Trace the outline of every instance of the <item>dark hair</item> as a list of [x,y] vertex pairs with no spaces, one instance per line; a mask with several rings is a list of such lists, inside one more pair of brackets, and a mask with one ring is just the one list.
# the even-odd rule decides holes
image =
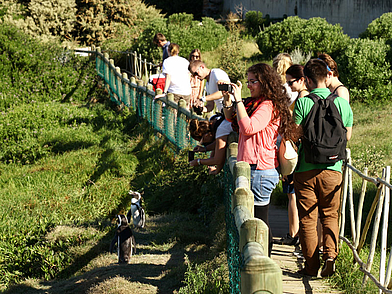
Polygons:
[[323,60],[319,59],[310,59],[306,64],[304,68],[304,75],[310,79],[316,84],[326,78],[328,73],[327,65]]
[[195,53],[198,53],[199,55],[199,59],[197,60],[201,60],[201,53],[200,49],[196,48],[194,49],[190,52],[190,54],[188,60],[191,61],[192,61],[192,60],[191,56]]
[[161,33],[156,33],[153,39],[153,43],[156,44],[158,44],[158,41],[166,41],[166,37]]
[[295,141],[298,140],[297,127],[293,119],[290,111],[288,106],[290,103],[290,99],[287,93],[285,88],[282,84],[280,76],[272,67],[267,64],[263,63],[253,65],[247,69],[247,73],[253,73],[259,82],[261,86],[261,90],[262,96],[260,99],[271,100],[273,104],[274,108],[274,112],[272,116],[272,121],[280,118],[280,122],[279,133],[287,139],[291,139]]
[[337,63],[333,60],[331,56],[325,53],[323,53],[318,55],[318,58],[322,60],[328,65],[332,72],[334,77],[339,77],[339,71],[338,73]]
[[298,64],[294,64],[287,69],[286,73],[295,79],[299,79],[303,77],[304,77],[303,68],[304,68],[303,66]]
[[209,122],[205,120],[191,119],[190,123],[189,124],[189,128],[190,134],[193,139],[197,141],[200,141],[205,134],[211,131]]
[[205,64],[200,60],[194,60],[190,62],[188,68],[188,70],[192,73],[193,73],[192,68],[195,68],[203,64]]

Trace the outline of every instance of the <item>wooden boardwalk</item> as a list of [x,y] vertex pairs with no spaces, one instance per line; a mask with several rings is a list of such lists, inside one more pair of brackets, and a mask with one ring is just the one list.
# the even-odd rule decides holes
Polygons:
[[[312,293],[316,294],[332,293],[337,294],[342,292],[332,288],[326,281],[326,279],[322,279],[320,276],[316,278],[304,277],[295,273],[303,267],[303,259],[299,247],[275,244],[274,243],[271,257],[280,267],[282,269],[283,277],[283,293],[290,294],[300,294],[304,293],[308,294]],[[269,215],[269,220],[274,240],[277,241],[282,237],[286,235],[288,231],[288,218],[287,209],[284,209],[271,205]]]

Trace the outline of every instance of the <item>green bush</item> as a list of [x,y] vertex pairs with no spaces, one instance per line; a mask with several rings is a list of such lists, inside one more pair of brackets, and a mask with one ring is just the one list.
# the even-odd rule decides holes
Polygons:
[[56,0],[41,0],[21,1],[17,4],[12,1],[6,0],[1,3],[2,16],[3,22],[14,25],[26,33],[45,42],[53,40],[59,40],[64,43],[74,45],[76,40],[81,45],[100,45],[105,41],[123,33],[125,25],[128,29],[129,34],[125,37],[132,41],[145,25],[145,23],[153,19],[162,17],[161,12],[153,7],[149,7],[143,2],[139,0]]
[[360,33],[360,38],[366,38],[374,40],[377,39],[391,39],[392,37],[392,12],[388,12],[390,13],[385,13],[378,18],[374,20],[370,23],[365,31],[361,35]]
[[169,15],[180,13],[185,12],[183,13],[193,14],[196,19],[201,19],[202,15],[203,5],[203,0],[146,0],[145,3],[156,6],[157,8],[162,10],[162,13]]
[[270,25],[270,21],[269,17],[263,18],[262,12],[258,11],[247,11],[245,15],[245,25],[247,33],[253,36],[254,38],[259,33],[266,27]]
[[345,85],[349,88],[352,100],[355,100],[369,103],[376,102],[390,101],[392,88],[391,82],[392,74],[389,63],[385,60],[390,47],[382,41],[378,40],[360,39],[352,39],[344,51],[335,59],[339,67],[339,71],[341,78]]
[[157,48],[153,41],[154,35],[159,32],[164,34],[169,41],[179,44],[180,48],[180,56],[188,58],[189,54],[194,48],[198,48],[202,51],[210,51],[216,49],[217,47],[225,42],[229,34],[223,25],[218,24],[211,18],[204,17],[201,22],[194,20],[192,15],[182,13],[172,15],[167,19],[156,19],[142,32],[131,49],[136,51],[149,60],[156,62],[160,62],[162,56],[162,52],[161,48]]
[[97,78],[91,74],[94,69],[94,65],[88,58],[75,56],[72,51],[65,51],[56,44],[47,43],[43,44],[29,36],[20,32],[14,27],[7,25],[0,25],[0,70],[2,74],[0,78],[0,107],[4,109],[20,103],[30,103],[36,101],[86,101],[88,96],[89,90],[97,86]]
[[290,52],[297,48],[298,48],[303,52],[312,52],[313,56],[320,52],[328,52],[331,56],[335,57],[346,47],[349,37],[343,33],[342,27],[338,24],[334,25],[328,23],[325,19],[317,17],[307,20],[296,17],[289,17],[283,21],[272,25],[268,27],[263,31],[258,34],[256,40],[260,50],[266,59],[272,58],[279,53],[286,52]]

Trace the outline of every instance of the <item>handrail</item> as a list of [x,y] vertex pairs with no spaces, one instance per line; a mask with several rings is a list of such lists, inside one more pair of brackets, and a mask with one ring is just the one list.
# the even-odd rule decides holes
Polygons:
[[[364,273],[363,284],[364,286],[368,278],[372,280],[382,292],[392,294],[392,291],[388,289],[392,270],[392,246],[390,249],[390,255],[387,264],[386,259],[390,198],[390,193],[392,186],[389,182],[390,180],[390,166],[384,167],[382,178],[373,178],[368,176],[366,167],[363,173],[358,170],[351,165],[351,155],[348,150],[348,159],[344,166],[344,173],[342,195],[341,222],[340,223],[340,240],[345,242],[353,252],[354,259],[360,267],[359,270]],[[361,235],[360,233],[363,205],[366,194],[367,182],[373,183],[377,187],[377,192],[367,217]],[[381,252],[379,272],[379,281],[371,272],[379,231],[380,223],[383,214],[381,237]],[[362,186],[357,209],[357,218],[355,221],[354,214],[352,172],[356,173],[362,180]],[[373,227],[369,253],[367,262],[365,263],[359,258],[359,253],[364,245],[368,231],[371,224],[373,218]],[[344,235],[345,227],[344,218],[346,207],[346,197],[349,197],[349,204],[351,231],[351,236],[355,244],[352,244]]]
[[[253,217],[253,193],[249,190],[250,176],[250,168],[248,163],[236,161],[237,147],[236,143],[232,142],[228,147],[229,156],[226,162],[224,177],[231,177],[232,181],[227,181],[225,190],[230,190],[234,185],[235,191],[226,195],[226,225],[231,235],[228,234],[228,261],[229,265],[231,293],[254,293],[258,291],[267,291],[271,293],[282,293],[282,272],[278,265],[268,257],[268,228],[262,220]],[[184,99],[175,104],[171,93],[165,97],[154,100],[155,95],[150,84],[145,86],[143,82],[132,77],[128,79],[127,75],[114,65],[114,61],[110,59],[108,53],[101,54],[99,47],[95,49],[97,74],[105,81],[105,86],[109,93],[111,100],[120,106],[132,108],[140,118],[146,119],[155,130],[163,134],[179,150],[196,145],[196,141],[190,138],[188,130],[188,123],[191,118],[204,119],[188,110]],[[162,93],[159,88],[156,93]]]

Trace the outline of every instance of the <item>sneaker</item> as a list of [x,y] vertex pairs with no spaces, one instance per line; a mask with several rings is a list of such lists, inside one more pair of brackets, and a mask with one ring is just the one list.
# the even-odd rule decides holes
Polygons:
[[288,233],[286,236],[281,239],[281,243],[284,245],[286,245],[295,246],[299,244],[299,238],[297,237],[291,237]]
[[321,276],[324,277],[328,277],[334,274],[335,270],[335,260],[332,258],[328,258],[325,262],[323,268],[321,272]]

